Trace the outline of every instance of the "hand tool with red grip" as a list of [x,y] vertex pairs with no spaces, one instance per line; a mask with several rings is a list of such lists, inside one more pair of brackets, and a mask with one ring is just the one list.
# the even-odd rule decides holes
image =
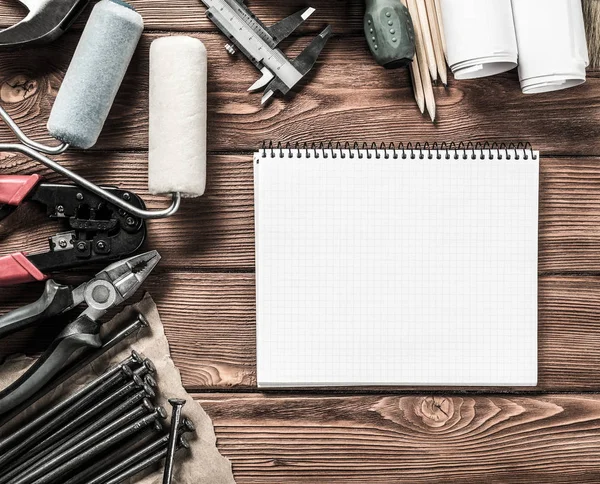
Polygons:
[[[144,220],[135,217],[120,209],[91,192],[76,186],[43,183],[38,175],[23,176],[9,175],[0,175],[0,222],[24,202],[32,202],[45,206],[47,217],[63,221],[67,227],[65,231],[49,238],[50,251],[37,254],[28,254],[21,252],[0,256],[0,286],[5,286],[48,279],[49,273],[99,261],[115,260],[131,254],[140,248],[146,238],[146,226]],[[136,207],[145,208],[143,200],[134,193],[113,188],[106,188],[107,191],[127,201]]]
[[99,332],[101,324],[99,320],[110,309],[122,303],[136,292],[160,260],[160,256],[157,251],[150,251],[112,264],[88,281],[75,288],[57,283],[53,280],[49,280],[41,297],[35,302],[0,316],[0,338],[42,322],[49,318],[65,314],[82,304],[86,306],[79,315],[65,326],[43,355],[17,380],[0,392],[0,415],[10,411],[31,397],[40,390],[59,373],[75,353],[100,347],[102,343]]

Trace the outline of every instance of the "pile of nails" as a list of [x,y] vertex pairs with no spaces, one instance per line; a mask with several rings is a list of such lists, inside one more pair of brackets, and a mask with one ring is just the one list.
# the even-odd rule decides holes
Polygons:
[[153,376],[156,371],[152,362],[133,351],[129,357],[57,404],[32,419],[9,435],[0,437],[0,484],[114,484],[122,482],[165,460],[163,483],[171,483],[175,455],[179,450],[190,448],[184,433],[196,431],[193,422],[181,415],[184,400],[169,400],[173,407],[170,430],[166,430],[163,422],[167,416],[165,409],[152,403],[157,385]]

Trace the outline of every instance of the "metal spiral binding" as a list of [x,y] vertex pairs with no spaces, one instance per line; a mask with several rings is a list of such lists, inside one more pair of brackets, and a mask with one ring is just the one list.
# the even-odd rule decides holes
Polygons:
[[260,153],[261,158],[299,158],[303,156],[317,159],[321,158],[380,159],[442,159],[467,160],[472,159],[505,160],[537,160],[537,153],[533,151],[530,143],[491,143],[487,142],[433,143],[393,143],[385,144],[348,142],[288,143],[280,143],[275,144],[271,141],[264,141]]

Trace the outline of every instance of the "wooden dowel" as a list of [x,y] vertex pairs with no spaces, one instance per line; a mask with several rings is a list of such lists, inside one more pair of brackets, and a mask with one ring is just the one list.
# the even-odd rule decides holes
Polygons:
[[426,52],[423,43],[418,10],[416,0],[408,0],[408,5],[409,11],[412,17],[415,31],[415,41],[416,51],[415,58],[419,66],[427,111],[432,121],[435,121],[436,113],[436,108],[432,82],[427,64]]
[[434,51],[438,74],[443,85],[447,86],[448,83],[447,78],[447,70],[445,57],[440,33],[434,0],[425,0],[426,3],[427,13],[432,38]]
[[425,1],[426,0],[416,0],[416,4],[420,26],[422,43],[425,49],[426,57],[424,60],[427,64],[433,81],[437,81],[438,75],[434,48],[433,46],[432,35],[429,23]]
[[[412,62],[409,66],[415,100],[422,115],[425,110],[425,103],[423,86],[421,77],[420,68],[418,61],[417,56],[415,55]],[[404,6],[404,7],[408,8],[406,0],[401,0],[401,2]]]
[[424,91],[421,76],[419,64],[416,54],[409,68],[411,75],[413,87],[414,95],[416,101],[420,111],[422,115],[425,110],[425,104]]
[[434,0],[436,14],[438,27],[440,34],[444,55],[446,59],[446,64],[448,60],[447,57],[447,51],[445,35],[443,23],[441,7],[440,0]]

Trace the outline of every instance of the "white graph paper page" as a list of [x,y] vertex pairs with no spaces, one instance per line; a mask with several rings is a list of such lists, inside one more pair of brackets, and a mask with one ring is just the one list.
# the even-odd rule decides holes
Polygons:
[[265,387],[337,385],[426,385],[531,386],[537,385],[537,268],[539,159],[481,160],[479,151],[475,159],[403,159],[315,158],[313,153],[290,158],[286,150],[254,155],[255,181],[258,385]]

